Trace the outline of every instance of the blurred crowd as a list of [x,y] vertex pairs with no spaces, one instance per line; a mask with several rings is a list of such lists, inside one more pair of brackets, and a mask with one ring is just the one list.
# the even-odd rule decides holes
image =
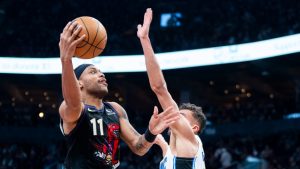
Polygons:
[[65,149],[63,143],[41,144],[40,145],[36,144],[28,144],[22,143],[24,144],[0,144],[0,168],[3,169],[62,169],[63,161],[65,154]]
[[290,104],[282,102],[271,100],[260,100],[259,99],[255,100],[246,102],[236,102],[232,104],[228,105],[224,105],[217,107],[212,107],[208,109],[210,110],[206,112],[206,116],[207,116],[209,120],[215,124],[235,123],[239,123],[247,121],[266,121],[282,119],[288,114],[293,112],[293,104]]
[[[282,119],[288,114],[293,112],[292,107],[288,105],[276,104],[271,101],[267,102],[259,102],[262,100],[258,100],[251,102],[238,102],[228,105],[211,106],[207,105],[202,106],[205,114],[210,122],[215,125],[223,124],[236,123],[240,123],[248,121],[268,121]],[[58,108],[45,108],[41,109],[35,106],[25,105],[19,105],[14,107],[8,106],[1,106],[0,116],[1,114],[0,123],[1,126],[24,126],[28,127],[47,126],[51,127],[56,126],[59,124]],[[143,128],[147,125],[151,115],[151,109],[135,109],[135,105],[129,105],[125,105],[129,118],[136,127]],[[135,102],[141,104],[143,102]]]
[[20,104],[20,105],[12,107],[13,106],[1,106],[0,116],[1,114],[0,122],[0,126],[10,126],[29,127],[48,126],[50,127],[57,126],[59,123],[58,109],[46,109],[44,108],[42,112],[38,107],[28,104]]
[[[201,106],[209,121],[214,125],[233,123],[241,123],[247,121],[267,121],[284,119],[285,116],[292,113],[297,112],[295,100],[293,96],[284,99],[271,95],[273,97],[253,96],[250,98],[244,98],[240,97],[240,100],[234,100],[235,94],[231,96],[224,95],[217,95],[214,97],[225,98],[221,101],[217,102],[208,99],[210,93],[204,93],[200,91],[191,91],[190,98],[191,103]],[[42,84],[36,84],[36,91],[32,91],[32,93],[39,93],[41,94],[31,95],[22,94],[19,99],[13,98],[11,99],[8,92],[7,94],[5,90],[0,91],[4,93],[0,98],[0,125],[5,126],[25,126],[29,127],[44,126],[56,126],[59,122],[58,108],[62,100],[61,96],[55,95],[51,95],[50,100],[47,100],[48,96],[44,97]],[[109,80],[110,85],[109,94],[106,98],[106,100],[117,102],[123,106],[127,112],[130,119],[135,126],[140,128],[144,128],[150,118],[154,105],[159,105],[151,90],[142,86],[144,86],[143,82],[135,82],[128,79],[129,83],[120,84],[120,80],[113,79],[115,80]],[[180,100],[180,95],[185,86],[179,85],[172,79],[168,79],[168,83],[173,85],[169,87],[175,87],[179,89],[170,89],[173,97],[177,103],[186,102],[190,102]],[[48,93],[60,93],[61,89],[53,87],[54,89],[48,90]],[[137,79],[134,75],[129,78],[132,79]],[[60,82],[56,82],[54,86],[58,86]],[[142,78],[147,83],[148,83],[146,78]],[[116,87],[121,91],[116,92]],[[187,83],[192,82],[189,78]],[[216,88],[213,88],[214,91],[220,89]]]
[[[0,14],[0,30],[1,44],[0,55],[5,56],[42,57],[59,57],[58,44],[60,33],[67,22],[79,16],[92,16],[100,20],[106,28],[108,33],[108,42],[104,55],[111,55],[136,54],[142,52],[136,34],[136,25],[142,22],[143,13],[147,7],[152,7],[154,11],[154,20],[151,29],[151,37],[156,52],[161,52],[190,49],[233,44],[245,43],[294,34],[300,32],[299,10],[300,2],[296,0],[274,0],[270,1],[266,0],[255,1],[249,0],[225,1],[212,0],[198,1],[152,1],[138,0],[133,3],[129,0],[120,1],[116,0],[104,1],[75,1],[68,0],[64,1],[54,0],[50,1],[28,0],[5,0],[2,6]],[[171,24],[167,27],[160,27],[161,14],[180,12],[183,15],[177,19],[181,26],[175,27]]]
[[[259,137],[254,136],[223,138],[211,141],[204,141],[205,158],[206,168],[213,169],[238,169],[242,168],[263,169],[300,169],[300,137],[298,133],[300,131],[294,131],[287,133],[278,133],[274,135]],[[63,142],[57,142],[59,143],[45,144],[0,144],[0,169],[62,169],[63,162],[66,150]],[[122,144],[121,147],[121,162],[120,169],[152,169],[159,168],[159,163],[162,159],[161,150],[155,145],[145,156],[141,157],[134,155],[126,145]]]

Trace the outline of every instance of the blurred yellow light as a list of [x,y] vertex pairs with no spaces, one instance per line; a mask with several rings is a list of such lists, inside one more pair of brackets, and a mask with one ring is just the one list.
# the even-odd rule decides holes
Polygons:
[[40,118],[44,118],[44,112],[40,112],[39,115]]

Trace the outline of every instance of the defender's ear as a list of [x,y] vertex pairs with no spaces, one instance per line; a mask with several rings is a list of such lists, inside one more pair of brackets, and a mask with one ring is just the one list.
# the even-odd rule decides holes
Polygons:
[[198,133],[200,130],[200,126],[196,125],[194,125],[193,124],[192,129],[194,133]]

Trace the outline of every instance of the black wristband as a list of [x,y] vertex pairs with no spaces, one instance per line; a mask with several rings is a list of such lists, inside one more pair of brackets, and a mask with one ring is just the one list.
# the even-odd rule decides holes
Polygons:
[[150,131],[149,128],[148,128],[145,133],[144,136],[145,136],[145,140],[151,143],[154,141],[157,135],[153,135]]

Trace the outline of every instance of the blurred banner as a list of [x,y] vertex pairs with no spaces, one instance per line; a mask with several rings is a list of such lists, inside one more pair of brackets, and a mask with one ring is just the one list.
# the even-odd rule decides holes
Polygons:
[[[268,40],[250,43],[235,45],[225,46],[191,50],[171,52],[155,54],[163,70],[193,67],[212,65],[230,63],[249,61],[267,58],[300,52],[300,34],[292,35]],[[27,58],[5,57],[0,57],[0,73],[25,74],[60,74],[61,72],[60,58]],[[83,63],[92,63],[99,67],[101,71],[106,73],[125,72],[141,72],[146,70],[145,66],[144,57],[143,55],[123,55],[121,56],[102,56],[87,60],[75,58],[73,61],[74,67]]]

